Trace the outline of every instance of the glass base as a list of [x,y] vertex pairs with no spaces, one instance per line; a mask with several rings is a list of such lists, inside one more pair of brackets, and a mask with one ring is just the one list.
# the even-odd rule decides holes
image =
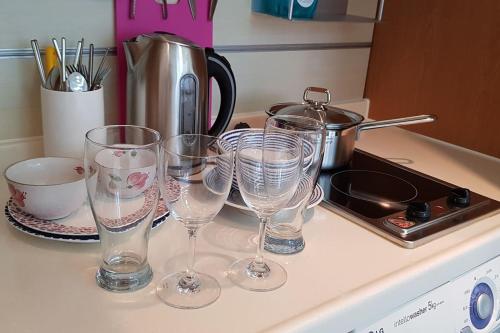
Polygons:
[[272,224],[267,226],[266,233],[264,243],[264,247],[267,251],[278,254],[292,254],[297,253],[303,250],[305,246],[304,239],[300,228],[297,228],[290,224],[282,223]]
[[265,259],[263,265],[256,264],[253,257],[239,260],[232,264],[228,273],[228,278],[235,284],[244,289],[255,291],[269,291],[277,289],[285,283],[287,279],[287,274],[284,268],[276,262]]
[[102,267],[99,268],[96,274],[96,281],[98,286],[109,291],[116,292],[129,292],[138,290],[145,287],[151,282],[153,275],[150,265],[146,264],[140,271],[129,273],[121,273],[107,270]]
[[191,280],[187,278],[185,271],[168,275],[161,280],[157,288],[157,294],[164,303],[173,307],[184,309],[192,309],[201,308],[211,304],[219,298],[221,289],[219,284],[216,279],[206,274],[196,273],[196,278]]
[[277,235],[273,235],[272,233],[267,233],[265,237],[264,249],[270,252],[278,254],[294,254],[300,252],[304,249],[305,245],[305,241],[301,235],[297,238],[282,238]]

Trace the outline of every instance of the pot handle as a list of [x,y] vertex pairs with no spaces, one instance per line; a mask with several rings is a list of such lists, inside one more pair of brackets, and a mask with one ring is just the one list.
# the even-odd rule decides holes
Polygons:
[[361,131],[392,126],[409,125],[421,123],[432,122],[437,119],[437,115],[421,115],[417,116],[407,117],[386,120],[365,122],[366,123],[360,123],[357,127],[357,136]]

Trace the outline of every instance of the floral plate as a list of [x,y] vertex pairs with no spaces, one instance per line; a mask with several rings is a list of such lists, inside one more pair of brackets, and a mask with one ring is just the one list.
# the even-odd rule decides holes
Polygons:
[[[10,198],[5,207],[5,213],[11,225],[17,229],[24,232],[38,237],[69,242],[98,242],[99,238],[96,226],[89,205],[86,203],[76,212],[66,218],[48,221],[39,219],[23,212],[14,203]],[[127,230],[136,225],[133,220],[137,220],[136,214],[131,214],[120,220],[124,221],[120,225],[116,224],[107,226],[110,229],[118,232]],[[165,220],[169,213],[164,204],[162,199],[159,200],[152,227],[154,228],[162,224]],[[142,198],[143,206],[146,206],[147,198]],[[111,222],[116,222],[117,220],[110,219]]]

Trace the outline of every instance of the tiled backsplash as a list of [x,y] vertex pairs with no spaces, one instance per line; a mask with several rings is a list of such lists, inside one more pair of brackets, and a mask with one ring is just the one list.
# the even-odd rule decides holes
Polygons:
[[[262,110],[270,104],[283,101],[300,101],[304,88],[309,85],[323,86],[332,90],[334,101],[362,99],[370,49],[366,45],[371,42],[373,24],[332,22],[293,22],[250,12],[250,0],[219,0],[214,19],[214,46],[224,48],[237,46],[239,52],[219,52],[231,62],[237,81],[237,98],[236,113]],[[28,49],[30,39],[38,38],[42,47],[47,46],[51,37],[67,37],[69,46],[75,46],[76,40],[82,37],[95,43],[96,47],[114,47],[113,14],[113,0],[53,0],[49,2],[12,1],[4,3],[0,12],[0,49]],[[0,140],[42,135],[39,95],[39,81],[33,58],[0,59],[0,134]],[[116,123],[116,70],[106,81],[106,115],[108,123]],[[372,17],[376,9],[376,0],[349,0],[349,12]],[[275,47],[282,44],[300,45],[305,50],[295,51],[255,52],[255,45],[270,45]],[[339,43],[347,43],[347,48],[331,48]],[[358,43],[364,47],[351,48]],[[218,103],[217,93],[213,103]]]

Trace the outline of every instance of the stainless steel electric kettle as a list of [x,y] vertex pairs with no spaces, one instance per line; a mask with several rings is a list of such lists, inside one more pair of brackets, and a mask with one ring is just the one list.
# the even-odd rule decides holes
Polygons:
[[[225,58],[215,53],[213,49],[200,47],[185,39],[175,35],[167,33],[156,32],[152,34],[144,34],[124,42],[124,46],[127,63],[127,123],[144,126],[158,130],[166,138],[180,134],[192,134],[197,133],[217,136],[227,128],[235,107],[236,90],[234,76],[230,66]],[[213,125],[209,130],[209,81],[212,77],[217,81],[221,94],[220,110]]]

